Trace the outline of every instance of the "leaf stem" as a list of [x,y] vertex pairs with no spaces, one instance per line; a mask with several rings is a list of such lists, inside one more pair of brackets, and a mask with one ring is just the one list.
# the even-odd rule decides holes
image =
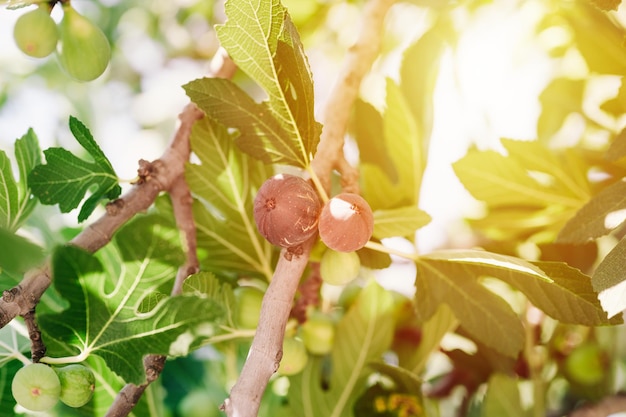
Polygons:
[[380,243],[372,241],[368,241],[365,245],[367,248],[381,252],[402,257],[410,260],[417,261],[420,257],[416,254],[408,253],[401,251],[396,250],[385,246]]

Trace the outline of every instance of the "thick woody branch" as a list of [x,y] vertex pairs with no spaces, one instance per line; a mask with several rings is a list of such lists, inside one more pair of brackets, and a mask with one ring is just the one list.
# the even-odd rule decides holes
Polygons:
[[311,248],[317,239],[317,235],[302,245],[302,254],[294,255],[283,249],[270,284],[263,299],[258,326],[248,356],[241,373],[228,398],[223,405],[224,410],[228,416],[245,417],[256,417],[265,388],[270,378],[277,370],[281,359],[284,334],[289,315],[300,279],[308,263]]
[[322,185],[328,193],[330,187],[332,170],[337,170],[341,175],[342,186],[346,192],[359,192],[358,177],[358,170],[350,165],[346,160],[343,153],[344,139],[352,107],[358,95],[361,81],[371,68],[380,51],[381,35],[384,31],[384,21],[388,10],[394,4],[396,0],[370,0],[365,7],[360,30],[357,41],[349,50],[335,85],[324,108],[322,119],[323,127],[320,140],[312,166]]

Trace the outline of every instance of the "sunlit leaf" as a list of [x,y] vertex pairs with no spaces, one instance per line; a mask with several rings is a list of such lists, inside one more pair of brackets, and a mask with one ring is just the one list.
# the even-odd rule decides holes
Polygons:
[[525,417],[527,414],[522,406],[521,397],[517,380],[507,375],[500,373],[494,373],[490,378],[488,383],[487,390],[482,406],[481,416],[488,417],[498,417],[502,416],[519,417]]
[[560,9],[560,15],[566,19],[572,30],[575,44],[584,58],[590,70],[597,73],[622,75],[626,74],[626,56],[623,41],[626,34],[625,30],[605,13],[599,10],[589,2],[580,1],[566,4]]
[[[297,31],[279,0],[264,1],[248,0],[236,2],[230,0],[225,3],[226,22],[216,28],[220,42],[240,69],[260,85],[267,95],[268,101],[260,104],[241,96],[246,95],[230,82],[210,79],[194,81],[185,87],[188,95],[208,114],[226,126],[238,129],[241,133],[238,143],[243,150],[267,163],[284,163],[307,168],[319,140],[320,126],[314,119],[313,85],[307,60]],[[238,119],[240,109],[247,115],[248,121]]]
[[380,239],[397,236],[413,236],[415,231],[429,223],[431,218],[427,213],[413,206],[391,209],[374,211],[374,229],[373,236]]
[[600,105],[600,109],[616,117],[617,117],[626,112],[626,86],[625,79],[626,78],[622,77],[618,91],[616,96],[606,101]]
[[516,237],[525,238],[536,232],[542,232],[542,240],[548,240],[559,231],[565,223],[587,200],[590,194],[590,187],[586,174],[588,168],[581,156],[572,150],[564,149],[556,151],[548,148],[538,141],[517,141],[504,139],[502,143],[506,150],[507,156],[493,150],[481,151],[471,148],[465,156],[453,164],[454,171],[467,190],[477,199],[486,203],[488,211],[484,218],[476,221],[475,225],[482,231],[487,232],[489,237],[504,240],[509,240]]
[[[421,325],[422,335],[420,342],[406,364],[401,363],[402,366],[411,370],[415,375],[420,375],[424,368],[433,351],[439,349],[440,344],[445,334],[453,330],[457,327],[459,321],[455,318],[451,309],[445,304],[440,304],[433,315]],[[429,295],[424,294],[425,298]]]
[[604,11],[606,11],[617,10],[619,6],[622,2],[622,0],[591,0],[591,1],[595,6]]
[[542,92],[539,97],[542,110],[537,123],[537,132],[539,139],[546,140],[550,139],[562,126],[568,116],[572,113],[582,113],[582,102],[585,85],[584,80],[567,78],[554,78]]
[[163,292],[172,286],[177,269],[183,259],[177,244],[179,231],[154,216],[146,216],[132,222],[117,233],[115,239],[116,247],[108,246],[96,256],[71,246],[61,247],[53,254],[52,265],[55,287],[69,301],[70,307],[59,314],[38,315],[38,319],[51,357],[75,356],[82,359],[96,354],[106,361],[108,367],[125,381],[140,384],[145,380],[143,359],[146,354],[176,355],[187,354],[193,342],[214,332],[214,323],[222,318],[224,311],[216,300],[186,295],[165,298],[150,311],[142,311],[140,307],[145,299],[155,292]]
[[601,305],[611,318],[617,315],[626,309],[626,270],[624,262],[626,258],[626,239],[621,239],[618,243],[606,256],[598,266],[592,277],[593,289],[600,294],[598,295]]
[[592,326],[614,323],[608,319],[598,301],[596,291],[592,288],[590,278],[580,271],[561,262],[529,262],[522,259],[478,250],[446,250],[435,252],[425,256],[432,259],[445,259],[451,264],[455,264],[460,268],[456,269],[451,265],[446,266],[452,275],[459,276],[471,276],[475,278],[486,276],[498,278],[525,294],[533,304],[555,319],[565,323],[578,324]]
[[363,289],[357,300],[338,324],[335,342],[331,356],[330,375],[327,376],[327,387],[322,386],[324,368],[323,359],[311,358],[303,371],[290,379],[289,400],[295,409],[301,409],[303,415],[336,417],[352,415],[352,405],[365,388],[367,367],[370,362],[379,360],[391,343],[393,326],[389,326],[393,308],[392,295],[371,280]]
[[[369,145],[366,140],[384,141],[385,152],[381,151],[381,155],[388,155],[395,169],[391,178],[385,175],[379,164],[372,165],[365,163],[361,163],[362,191],[363,195],[374,210],[394,208],[404,206],[417,205],[419,201],[419,194],[423,172],[425,168],[425,156],[421,141],[421,133],[402,93],[399,86],[391,79],[387,79],[387,93],[386,109],[382,117],[383,138],[370,135],[361,137],[359,146],[367,147],[380,148],[379,145]],[[361,123],[358,119],[354,123]]]
[[623,223],[626,218],[626,181],[621,180],[605,188],[601,192],[594,196],[571,218],[560,232],[558,236],[558,242],[579,243],[584,243],[589,240],[604,236]]
[[[617,161],[622,158],[626,157],[626,129],[623,129],[615,138],[611,143],[606,153],[606,158],[611,161]],[[620,111],[620,113],[626,112],[626,109]]]
[[200,164],[188,164],[186,170],[186,177],[192,193],[197,199],[194,205],[194,214],[198,235],[198,244],[207,254],[203,262],[205,269],[220,274],[229,271],[261,274],[268,278],[272,275],[271,259],[272,253],[272,246],[258,234],[252,214],[254,195],[265,179],[272,176],[267,167],[243,153],[233,145],[232,138],[224,127],[203,118],[194,125],[191,137],[191,145],[194,152],[198,157]]
[[504,300],[478,283],[473,275],[462,273],[453,262],[444,259],[428,258],[421,258],[417,264],[419,273],[416,280],[425,282],[425,287],[418,287],[418,291],[426,289],[427,293],[419,295],[415,305],[420,310],[420,300],[426,298],[431,299],[433,304],[446,303],[450,308],[459,322],[471,336],[497,351],[507,356],[516,357],[523,347],[524,339],[524,330],[518,317]]
[[87,218],[94,211],[100,199],[116,199],[122,191],[110,162],[101,150],[86,127],[74,117],[70,117],[70,129],[78,142],[93,157],[93,162],[88,162],[77,157],[63,148],[50,148],[44,151],[47,164],[35,166],[28,177],[28,185],[43,204],[58,204],[62,212],[66,213],[77,207],[84,198],[87,191],[92,191],[91,196],[83,203],[78,216],[79,223]]

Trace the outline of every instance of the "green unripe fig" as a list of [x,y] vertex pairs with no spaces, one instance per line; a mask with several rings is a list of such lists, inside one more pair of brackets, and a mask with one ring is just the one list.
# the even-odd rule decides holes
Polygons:
[[220,415],[219,410],[219,405],[207,390],[195,389],[188,393],[181,401],[178,406],[179,415],[185,417],[217,417]]
[[581,385],[590,386],[600,383],[604,378],[608,369],[608,361],[605,354],[598,345],[591,343],[585,343],[575,348],[565,359],[565,367],[566,373],[570,380]]
[[295,337],[285,337],[283,344],[283,353],[279,367],[277,371],[280,375],[291,376],[300,373],[306,365],[308,361],[308,356],[306,348],[302,340]]
[[76,408],[81,407],[90,401],[93,395],[95,388],[95,377],[92,371],[88,368],[79,364],[72,364],[66,366],[54,369],[58,376],[61,384],[60,400],[68,406]]
[[237,313],[236,320],[239,327],[245,329],[255,329],[258,325],[261,307],[264,293],[258,289],[253,287],[238,287],[235,291],[235,296],[237,303]]
[[79,13],[68,3],[63,4],[64,15],[59,27],[60,40],[57,51],[60,64],[71,77],[81,81],[90,81],[100,76],[106,68],[111,56],[111,50],[108,40],[100,28]]
[[61,385],[59,378],[52,368],[47,365],[39,363],[26,365],[26,366],[17,371],[13,379],[11,387],[13,396],[17,403],[23,407],[31,411],[43,411],[51,409],[58,401],[60,397]]
[[358,275],[360,268],[360,260],[356,252],[341,252],[330,249],[328,249],[323,255],[320,262],[320,274],[323,281],[328,284],[333,285],[344,285],[355,279]]
[[42,58],[51,54],[55,49],[59,38],[56,24],[49,14],[48,6],[44,4],[35,9],[20,16],[15,23],[13,35],[18,48],[23,52],[31,57]]
[[300,335],[307,350],[314,355],[325,355],[331,352],[334,343],[335,335],[335,326],[331,317],[320,313],[312,314],[308,319],[301,327],[301,333]]

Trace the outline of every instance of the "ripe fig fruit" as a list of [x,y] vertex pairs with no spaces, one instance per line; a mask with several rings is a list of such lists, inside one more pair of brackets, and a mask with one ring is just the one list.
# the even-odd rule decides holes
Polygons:
[[57,50],[60,64],[70,76],[80,81],[90,81],[100,76],[106,68],[111,56],[111,50],[108,40],[102,30],[88,19],[80,14],[68,3],[63,3],[64,16],[59,26],[60,41]]
[[288,376],[297,374],[303,370],[308,361],[308,356],[306,348],[302,340],[295,337],[286,336],[283,342],[283,353],[279,367],[277,372],[282,375]]
[[48,56],[55,50],[59,37],[56,24],[49,14],[48,4],[42,4],[34,10],[28,12],[20,16],[15,23],[13,35],[18,48],[27,55],[38,58],[42,58]]
[[333,285],[344,285],[355,279],[358,275],[360,268],[360,258],[356,252],[340,252],[330,249],[329,249],[324,252],[320,261],[320,274],[323,281],[328,284]]
[[84,365],[78,364],[72,364],[54,369],[58,375],[61,385],[60,400],[65,404],[71,407],[76,408],[81,407],[90,401],[95,390],[95,377],[92,371]]
[[297,176],[286,174],[278,174],[265,181],[258,191],[254,203],[254,217],[259,233],[271,243],[280,247],[289,248],[302,244],[316,233],[319,214],[321,204],[317,193],[307,181]]
[[362,248],[372,236],[373,230],[373,213],[368,203],[362,197],[357,194],[349,193],[342,193],[329,200],[323,208],[319,220],[319,232],[321,240],[330,248],[342,252],[351,252]]
[[239,287],[234,290],[237,303],[237,311],[236,320],[239,327],[245,329],[254,329],[257,327],[259,320],[261,307],[264,294],[261,290],[253,287],[245,286],[247,287]]
[[333,319],[327,315],[318,312],[311,315],[302,325],[300,329],[300,334],[307,351],[314,355],[325,355],[331,352],[334,343],[335,333],[335,325]]
[[17,403],[23,407],[31,411],[43,411],[51,409],[58,401],[60,397],[61,387],[60,381],[56,373],[50,366],[40,363],[32,363],[18,370],[13,379],[11,387],[13,396]]

